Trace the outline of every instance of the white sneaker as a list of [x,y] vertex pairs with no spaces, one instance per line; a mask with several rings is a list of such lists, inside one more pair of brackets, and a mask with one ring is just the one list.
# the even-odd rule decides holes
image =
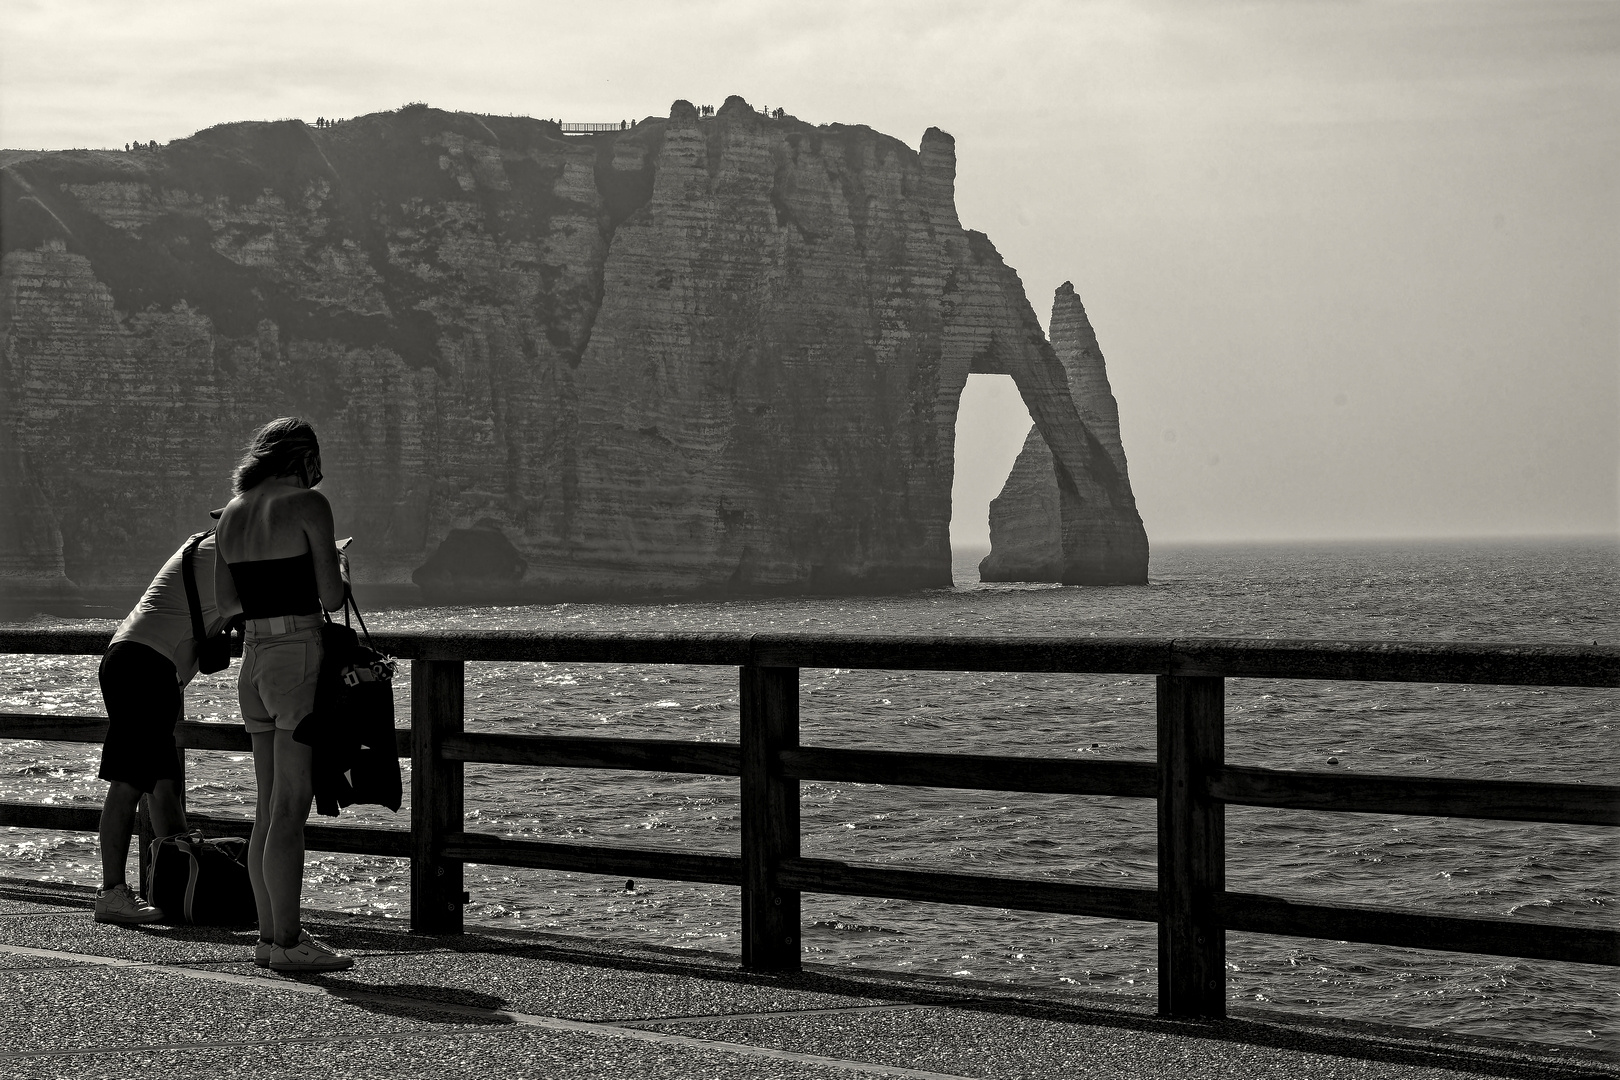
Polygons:
[[269,969],[280,972],[318,972],[344,970],[351,968],[354,962],[352,957],[340,953],[315,939],[306,933],[301,933],[299,942],[291,947],[272,946],[270,950]]
[[[272,956],[272,951],[275,947],[273,941],[260,940],[256,942],[254,960],[257,967],[262,968],[269,968]],[[307,930],[300,930],[299,945],[311,938]]]
[[110,888],[98,889],[95,903],[94,920],[99,923],[109,923],[123,925],[136,925],[157,922],[165,917],[161,909],[149,903],[135,892],[124,882]]

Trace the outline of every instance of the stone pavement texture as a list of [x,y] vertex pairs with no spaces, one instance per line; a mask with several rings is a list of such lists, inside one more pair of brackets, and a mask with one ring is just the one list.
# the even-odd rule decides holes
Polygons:
[[429,1078],[491,1077],[848,1080],[853,1077],[1098,1078],[1400,1078],[1404,1080],[1615,1077],[1620,1062],[1591,1053],[1249,1011],[1221,1022],[1162,1021],[1150,1001],[820,966],[790,977],[742,973],[732,956],[478,928],[460,937],[412,935],[396,921],[312,912],[311,931],[358,957],[354,970],[333,975],[288,977],[252,965],[253,932],[187,927],[119,928],[92,923],[90,891],[0,878],[0,1078],[166,1077]]

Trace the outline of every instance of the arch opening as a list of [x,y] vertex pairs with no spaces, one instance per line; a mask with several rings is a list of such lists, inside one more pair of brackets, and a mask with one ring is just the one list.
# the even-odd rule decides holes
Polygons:
[[950,534],[953,582],[959,586],[979,583],[978,563],[989,551],[989,503],[1001,492],[1034,421],[1011,375],[970,374],[961,395],[956,416]]

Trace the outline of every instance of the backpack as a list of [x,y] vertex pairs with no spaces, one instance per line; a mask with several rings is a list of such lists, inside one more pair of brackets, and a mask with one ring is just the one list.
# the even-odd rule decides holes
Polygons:
[[247,867],[248,840],[239,836],[204,839],[200,829],[155,839],[152,845],[145,890],[148,901],[162,909],[169,924],[240,926],[257,924],[257,909]]

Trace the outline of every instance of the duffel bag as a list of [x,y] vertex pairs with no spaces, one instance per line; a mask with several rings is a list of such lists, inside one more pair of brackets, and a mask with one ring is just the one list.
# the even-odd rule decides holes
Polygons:
[[145,891],[148,901],[161,909],[170,924],[241,926],[257,924],[257,910],[247,867],[248,840],[240,837],[204,838],[200,829],[155,839],[152,845]]

